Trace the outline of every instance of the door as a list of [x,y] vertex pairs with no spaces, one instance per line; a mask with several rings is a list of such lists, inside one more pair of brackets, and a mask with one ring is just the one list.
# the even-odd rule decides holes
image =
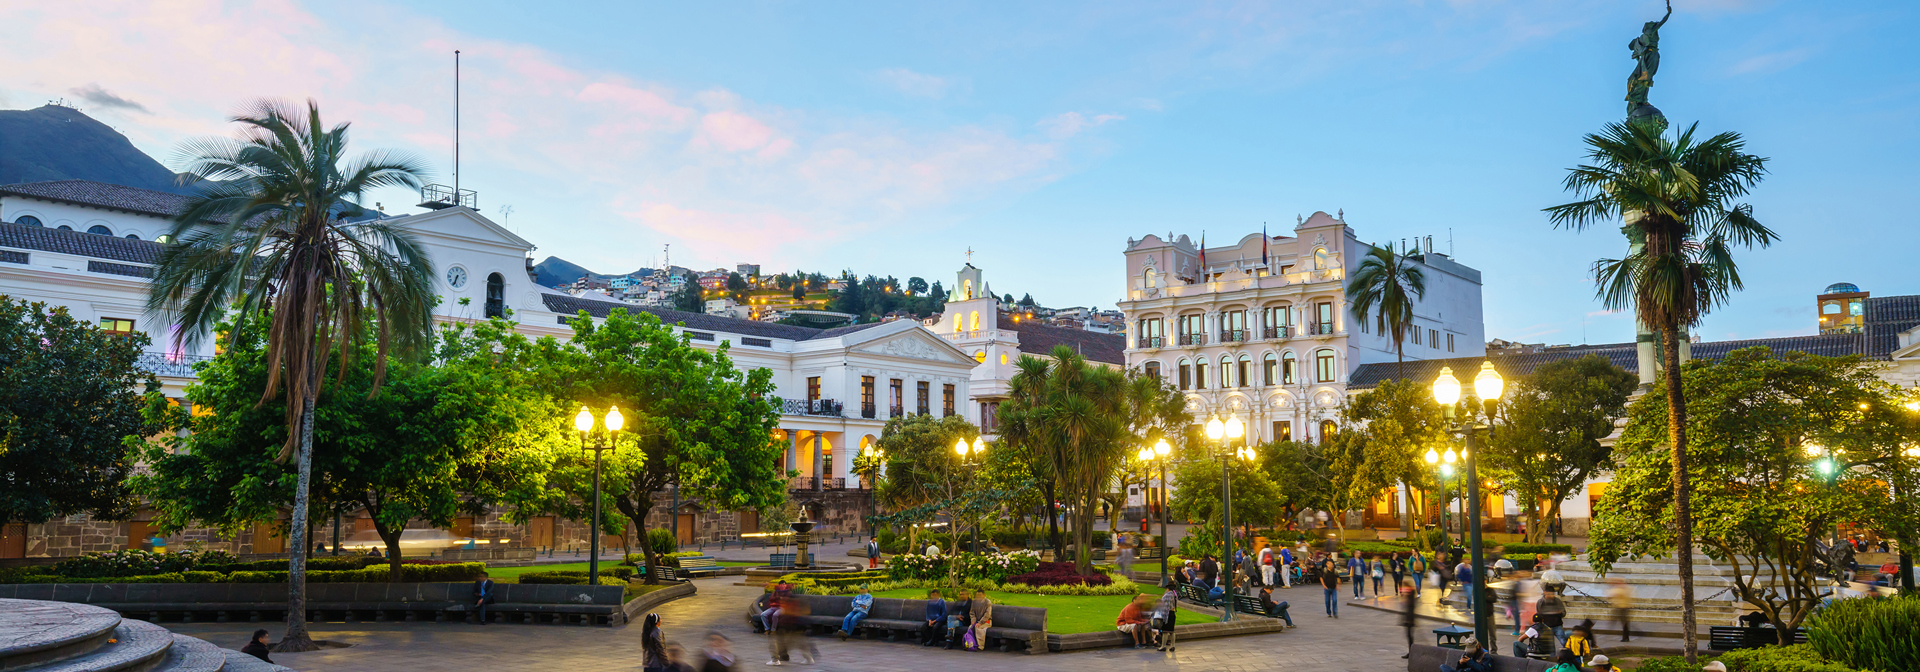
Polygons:
[[354,519],[352,529],[352,533],[376,531],[372,517],[359,517]]
[[740,534],[746,534],[755,533],[759,531],[758,511],[742,511],[738,513],[738,530]]
[[26,558],[26,523],[13,523],[0,526],[0,558]]
[[128,536],[126,548],[135,549],[152,550],[149,541],[153,535],[154,526],[148,521],[135,521],[128,524]]
[[253,534],[253,553],[262,553],[269,554],[286,552],[285,539],[280,534],[278,526],[274,524],[255,524]]
[[534,517],[530,522],[530,545],[539,548],[551,547],[553,543],[554,517],[550,516]]
[[455,538],[464,540],[469,537],[473,536],[473,518],[469,517],[455,518],[452,530],[452,534]]
[[693,543],[695,524],[695,515],[682,513],[677,515],[677,521],[678,533],[677,538],[680,544],[689,544]]

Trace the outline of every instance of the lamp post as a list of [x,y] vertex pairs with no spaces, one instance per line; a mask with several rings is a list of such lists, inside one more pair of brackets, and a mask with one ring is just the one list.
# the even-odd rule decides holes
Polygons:
[[[1161,500],[1159,506],[1161,530],[1161,574],[1159,586],[1168,586],[1168,574],[1167,563],[1170,556],[1166,547],[1167,529],[1166,494],[1167,490],[1166,459],[1172,449],[1165,439],[1160,439],[1154,446],[1142,448],[1137,457],[1144,462],[1151,464],[1157,462],[1161,486]],[[1153,508],[1151,489],[1149,489],[1149,516]]]
[[1477,476],[1475,439],[1477,434],[1488,429],[1488,425],[1478,421],[1481,416],[1491,423],[1495,406],[1502,396],[1504,381],[1489,362],[1484,362],[1474,381],[1475,391],[1483,406],[1479,409],[1469,409],[1467,417],[1455,423],[1455,408],[1461,396],[1461,385],[1448,367],[1444,367],[1432,385],[1433,397],[1443,408],[1452,430],[1464,439],[1462,454],[1465,464],[1463,479],[1468,495],[1466,504],[1472,577],[1469,593],[1476,639],[1492,650],[1498,650],[1494,643],[1490,600],[1483,589],[1486,584],[1487,569],[1483,563],[1482,536],[1480,522],[1480,482]]
[[[1244,436],[1245,425],[1238,418],[1230,417],[1224,422],[1214,415],[1205,426],[1206,436],[1215,442],[1216,454],[1222,465],[1222,482],[1221,487],[1222,507],[1223,554],[1217,563],[1223,567],[1218,579],[1224,580],[1232,574],[1230,569],[1233,558],[1232,520],[1230,478],[1231,460],[1227,451],[1227,444]],[[1250,462],[1255,456],[1252,448],[1243,446],[1235,450],[1232,456]],[[1233,603],[1230,598],[1223,606],[1222,622],[1230,621],[1233,616]],[[1232,585],[1229,579],[1226,593],[1231,593]]]
[[592,450],[594,455],[593,494],[593,510],[590,534],[589,585],[598,585],[598,573],[599,545],[601,534],[601,472],[602,452],[615,449],[614,435],[623,427],[624,419],[617,407],[610,407],[604,418],[605,433],[601,436],[604,440],[588,445],[588,438],[597,421],[587,407],[583,406],[575,418],[575,429],[580,432],[583,450]]
[[[987,447],[983,437],[977,437],[970,445],[964,438],[959,439],[955,446],[956,453],[960,456],[962,463],[969,475],[969,491],[973,484],[979,461]],[[979,553],[978,538],[979,517],[976,512],[973,526],[973,539],[971,547],[972,552]]]
[[[1453,463],[1458,459],[1453,449],[1449,446],[1443,455],[1430,448],[1424,456],[1426,462],[1430,465],[1437,465],[1437,470],[1440,475],[1440,491],[1444,493],[1447,480],[1453,477],[1454,473]],[[1443,531],[1452,532],[1446,523],[1451,514],[1443,501],[1441,521]]]
[[884,459],[884,451],[873,444],[869,444],[865,449],[865,454],[869,465],[867,471],[867,488],[869,492],[870,513],[868,522],[870,539],[877,538],[870,518],[877,516],[877,476]]

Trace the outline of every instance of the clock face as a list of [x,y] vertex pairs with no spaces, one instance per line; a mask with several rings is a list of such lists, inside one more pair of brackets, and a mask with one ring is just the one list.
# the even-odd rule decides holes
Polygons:
[[467,271],[461,267],[455,266],[448,270],[446,278],[449,285],[453,288],[458,289],[463,287],[467,280]]

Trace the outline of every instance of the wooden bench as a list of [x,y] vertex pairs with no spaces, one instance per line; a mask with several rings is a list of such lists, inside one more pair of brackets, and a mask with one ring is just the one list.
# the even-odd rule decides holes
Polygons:
[[1161,559],[1164,555],[1165,547],[1155,546],[1150,547],[1135,548],[1135,555],[1136,559],[1144,560]]
[[794,566],[797,553],[773,553],[769,555],[769,566],[779,568],[790,568]]
[[[1711,626],[1709,648],[1722,651],[1771,646],[1779,644],[1779,630],[1767,627]],[[1793,631],[1791,644],[1799,644],[1808,642],[1805,628],[1798,628]]]
[[716,559],[708,556],[699,556],[695,557],[683,557],[675,559],[677,564],[677,575],[702,576],[709,575],[719,572],[722,568]]
[[1203,606],[1216,607],[1220,604],[1209,598],[1206,590],[1190,584],[1179,584],[1177,588],[1180,599]]
[[1289,626],[1294,626],[1288,611],[1290,605],[1286,600],[1274,603],[1270,611],[1259,597],[1235,594],[1231,597],[1235,610],[1239,612],[1260,616],[1280,619],[1286,622]]
[[[1433,672],[1440,669],[1442,664],[1455,664],[1463,653],[1457,649],[1416,644],[1411,647],[1407,660],[1406,668],[1407,672]],[[1498,655],[1493,655],[1490,651],[1486,658],[1495,672],[1544,672],[1552,666],[1545,661]]]

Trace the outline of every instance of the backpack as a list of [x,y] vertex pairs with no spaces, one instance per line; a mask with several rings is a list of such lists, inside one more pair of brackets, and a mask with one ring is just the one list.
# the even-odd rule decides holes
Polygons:
[[1566,646],[1573,654],[1584,660],[1593,655],[1594,649],[1591,642],[1583,635],[1576,633],[1569,637]]

